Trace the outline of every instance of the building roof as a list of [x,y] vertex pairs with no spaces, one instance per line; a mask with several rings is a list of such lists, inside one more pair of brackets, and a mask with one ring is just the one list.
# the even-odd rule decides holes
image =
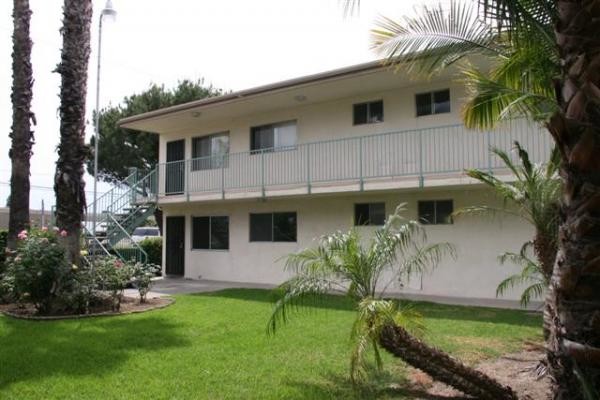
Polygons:
[[309,75],[233,92],[219,96],[202,99],[156,110],[118,120],[118,126],[129,128],[127,125],[137,122],[193,109],[198,110],[204,107],[234,100],[256,96],[276,91],[300,86],[359,74],[370,71],[388,68],[384,66],[383,59],[369,62]]

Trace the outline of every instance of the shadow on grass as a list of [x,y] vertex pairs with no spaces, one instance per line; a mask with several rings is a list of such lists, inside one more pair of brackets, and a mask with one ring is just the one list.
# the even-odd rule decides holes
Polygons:
[[[401,300],[404,302],[409,303],[427,319],[443,319],[498,323],[532,327],[541,327],[541,315],[533,315],[526,311],[482,307],[447,305],[421,301]],[[248,301],[274,303],[278,298],[280,292],[276,289],[271,290],[259,289],[225,289],[216,292],[196,293],[192,296],[217,297]],[[350,311],[356,310],[355,302],[343,295],[327,295],[324,301],[315,302],[309,299],[305,302],[308,307]]]
[[126,316],[50,322],[37,322],[17,320],[7,317],[0,317],[0,389],[20,381],[33,381],[56,375],[80,376],[91,375],[101,375],[115,369],[137,351],[149,351],[189,345],[189,341],[176,333],[176,325],[166,318],[158,315],[150,316]]
[[399,378],[387,373],[384,372],[371,375],[366,382],[356,386],[353,385],[347,375],[331,374],[325,376],[321,382],[309,382],[289,381],[284,384],[297,388],[300,393],[307,398],[332,399],[355,399],[353,400],[388,399],[393,398],[398,399],[413,400],[417,399],[422,400],[469,400],[469,397],[459,396],[445,396],[428,394],[425,390],[417,388],[411,388],[405,379],[399,383],[393,382]]

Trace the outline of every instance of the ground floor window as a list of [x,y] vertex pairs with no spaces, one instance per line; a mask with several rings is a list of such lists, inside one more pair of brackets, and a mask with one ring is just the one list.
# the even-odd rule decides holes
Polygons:
[[377,226],[384,225],[385,221],[385,203],[380,202],[378,203],[363,203],[355,204],[355,217],[354,221],[356,226],[375,225]]
[[418,201],[419,222],[423,224],[452,224],[453,222],[452,218],[453,208],[453,200],[432,200],[428,201]]
[[269,242],[297,242],[297,214],[294,212],[280,212],[278,213],[250,213],[250,242],[257,242],[266,241]]
[[192,217],[192,249],[229,250],[229,218],[226,216],[206,216],[202,217]]

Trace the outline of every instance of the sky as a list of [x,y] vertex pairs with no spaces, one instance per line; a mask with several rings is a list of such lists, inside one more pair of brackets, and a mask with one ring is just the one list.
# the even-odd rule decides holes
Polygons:
[[[344,16],[342,0],[112,0],[118,14],[116,21],[104,24],[102,36],[102,67],[100,91],[100,107],[119,104],[124,97],[144,90],[154,83],[172,87],[180,80],[204,78],[205,83],[227,90],[238,90],[373,60],[378,57],[371,49],[369,32],[378,16],[383,15],[394,18],[413,12],[415,4],[425,3],[417,0],[362,0],[359,12],[352,16]],[[60,58],[61,38],[59,31],[62,21],[62,0],[29,0],[32,11],[31,34],[33,42],[32,58],[34,81],[32,108],[38,123],[33,129],[36,141],[31,162],[31,185],[30,208],[39,210],[43,199],[46,210],[55,203],[52,187],[59,138],[58,99],[60,76],[53,72]],[[10,179],[9,138],[12,116],[10,97],[12,81],[11,61],[12,43],[12,1],[0,1],[0,53],[5,62],[0,63],[0,131],[5,131],[0,136],[0,206],[4,206],[9,193],[8,183]],[[98,17],[106,0],[95,0],[92,27],[92,51],[89,64],[86,138],[93,132],[91,117],[95,106],[98,27]],[[93,178],[86,175],[86,189],[89,203],[92,197]],[[99,184],[99,193],[111,189],[107,184]]]

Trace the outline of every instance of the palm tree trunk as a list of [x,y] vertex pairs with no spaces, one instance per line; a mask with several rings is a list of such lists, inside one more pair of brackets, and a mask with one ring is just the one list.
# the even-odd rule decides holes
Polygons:
[[600,0],[558,0],[558,19],[555,30],[563,70],[562,77],[556,84],[560,110],[549,120],[548,127],[562,156],[561,176],[564,182],[564,193],[561,209],[561,221],[559,231],[559,247],[547,300],[548,308],[546,318],[551,328],[550,336],[547,342],[549,365],[555,384],[554,399],[584,400],[583,388],[585,384],[600,394],[600,41]]
[[56,214],[57,226],[68,234],[64,241],[67,249],[67,257],[71,263],[77,263],[79,259],[81,224],[83,220],[86,203],[83,178],[84,172],[84,163],[90,154],[85,144],[85,113],[88,63],[90,54],[90,26],[92,15],[92,0],[65,0],[63,11],[63,26],[61,31],[63,38],[61,61],[56,70],[61,74],[60,107],[60,141],[54,187],[57,201]]
[[412,336],[402,327],[395,325],[387,325],[382,329],[379,339],[380,345],[396,357],[400,358],[408,364],[429,374],[432,378],[455,388],[477,399],[486,400],[514,400],[518,398],[510,387],[502,385],[493,379],[482,373],[466,366],[438,349],[429,346]]
[[32,42],[30,38],[30,24],[31,12],[28,0],[13,0],[13,21],[14,25],[12,62],[13,82],[11,99],[13,107],[12,127],[10,135],[12,143],[9,153],[11,160],[11,179],[10,183],[11,191],[9,203],[9,215],[8,248],[15,248],[17,235],[20,231],[29,227],[30,161],[34,139],[31,127],[31,121],[35,119],[31,109],[33,78],[31,59]]

